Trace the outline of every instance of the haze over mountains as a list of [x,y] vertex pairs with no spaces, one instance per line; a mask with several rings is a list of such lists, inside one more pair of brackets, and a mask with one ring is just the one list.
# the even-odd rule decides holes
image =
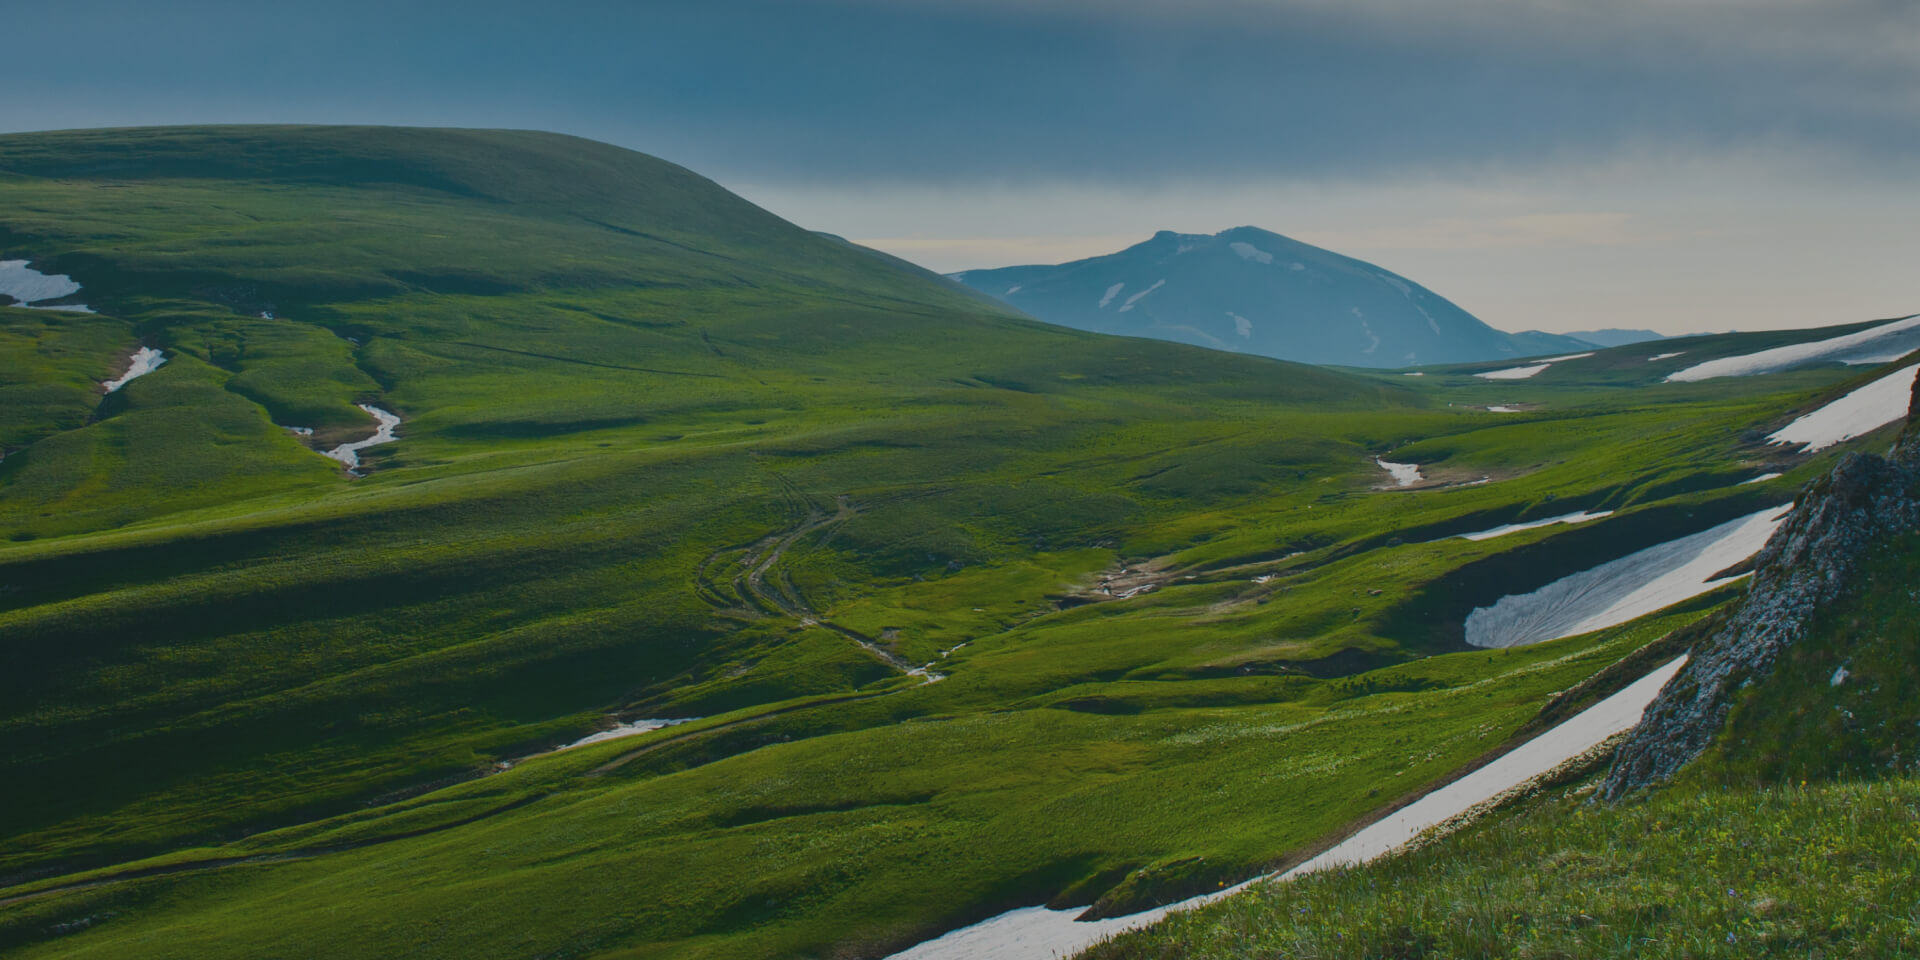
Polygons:
[[1094,332],[1149,337],[1305,362],[1373,367],[1398,367],[1574,352],[1659,336],[1649,331],[1597,331],[1595,340],[1532,331],[1512,333],[1497,330],[1420,284],[1383,268],[1249,225],[1211,235],[1162,232],[1119,253],[1056,265],[1032,265],[963,271],[950,276],[1043,320]]

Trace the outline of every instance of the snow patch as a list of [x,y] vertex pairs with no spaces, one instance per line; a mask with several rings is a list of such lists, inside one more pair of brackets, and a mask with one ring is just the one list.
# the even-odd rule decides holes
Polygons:
[[1243,259],[1264,264],[1272,264],[1274,260],[1273,255],[1248,243],[1240,241],[1235,241],[1229,244],[1231,250]]
[[1659,354],[1648,358],[1646,362],[1656,362],[1681,356],[1686,352],[1684,351]]
[[1853,333],[1821,340],[1778,347],[1747,354],[1701,362],[1666,376],[1668,382],[1693,382],[1727,376],[1746,376],[1774,372],[1814,362],[1838,362],[1850,364],[1870,364],[1891,362],[1920,347],[1920,314]]
[[1369,339],[1370,343],[1362,352],[1371,355],[1381,345],[1382,341],[1371,329],[1370,325],[1361,310],[1357,307],[1352,307],[1351,312],[1360,321],[1363,334]]
[[1423,479],[1418,464],[1394,463],[1376,457],[1375,462],[1378,467],[1388,472],[1396,487],[1405,487],[1419,482]]
[[1415,298],[1410,284],[1399,277],[1382,271],[1377,273],[1379,277],[1395,287],[1403,296],[1426,320],[1431,330],[1437,335],[1441,335],[1441,330],[1436,321]]
[[1781,507],[1771,507],[1698,533],[1651,547],[1554,582],[1528,594],[1504,596],[1492,606],[1472,610],[1465,622],[1466,642],[1475,647],[1502,648],[1527,645],[1615,626],[1708,591],[1735,578],[1716,580],[1712,576],[1756,554],[1787,514]]
[[1859,388],[1796,420],[1769,436],[1768,442],[1782,444],[1806,444],[1801,453],[1812,453],[1867,433],[1903,418],[1907,413],[1916,376],[1920,371],[1920,363],[1896,371]]
[[557,748],[555,752],[567,750],[596,743],[638,735],[671,726],[690,722],[700,718],[679,718],[677,719],[644,719],[621,723],[612,728],[597,732],[581,739],[565,744]]
[[1523,412],[1522,408],[1513,406],[1503,405],[1490,405],[1485,408],[1488,412],[1501,413],[1514,413]]
[[1492,380],[1505,380],[1528,379],[1549,368],[1550,363],[1541,363],[1534,365],[1516,367],[1474,374],[1478,378]]
[[378,425],[375,434],[364,440],[340,445],[324,453],[327,457],[340,461],[357,477],[360,463],[358,452],[363,449],[395,440],[394,429],[403,421],[400,417],[388,411],[366,404],[358,404],[359,408],[366,412],[375,419]]
[[1234,321],[1237,335],[1243,338],[1250,337],[1252,326],[1251,322],[1244,317],[1233,312],[1229,311],[1225,314]]
[[1403,374],[1403,376],[1410,376],[1417,377],[1424,376],[1426,373],[1417,371]]
[[1005,291],[1004,296],[1010,296],[1016,293],[1023,288],[1023,285],[1014,285]]
[[1107,288],[1103,296],[1098,303],[1099,308],[1106,308],[1110,303],[1125,286],[1125,282],[1120,282],[1112,285]]
[[37,302],[61,298],[79,292],[82,286],[64,274],[45,274],[31,268],[27,260],[0,260],[0,292],[12,297],[20,305],[30,306]]
[[1043,906],[1018,908],[896,953],[887,960],[1045,960],[1072,955],[1120,933],[1154,924],[1168,915],[1211,903],[1263,882],[1272,882],[1331,868],[1367,862],[1402,847],[1419,835],[1567,763],[1638,723],[1648,705],[1688,659],[1683,655],[1598,703],[1487,764],[1374,823],[1321,854],[1283,874],[1262,876],[1187,900],[1125,916],[1087,921],[1075,920],[1084,908],[1053,910]]
[[1764,482],[1778,478],[1784,474],[1777,472],[1768,472],[1741,482],[1739,485],[1746,485]]
[[1595,352],[1591,351],[1550,358],[1548,358],[1542,362],[1550,364],[1553,363],[1585,358],[1594,356]]
[[106,394],[116,392],[133,379],[152,372],[165,363],[166,359],[160,350],[142,346],[131,355],[128,368],[121,376],[103,383]]
[[1845,683],[1851,674],[1844,664],[1835,670],[1830,679],[1829,683],[1830,687],[1838,687]]
[[1553,525],[1583,523],[1610,515],[1614,511],[1608,510],[1590,512],[1584,511],[1576,512],[1539,520],[1508,524],[1473,533],[1458,535],[1463,539],[1478,541],[1496,538],[1511,533]]
[[1131,310],[1136,303],[1162,286],[1167,281],[1160,279],[1146,289],[1127,298],[1117,312],[1126,312]]

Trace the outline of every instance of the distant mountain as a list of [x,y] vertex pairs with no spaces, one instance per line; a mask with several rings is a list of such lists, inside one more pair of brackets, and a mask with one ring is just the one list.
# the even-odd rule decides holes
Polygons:
[[1603,347],[1611,347],[1643,342],[1667,339],[1667,335],[1651,330],[1643,329],[1608,328],[1599,330],[1571,332],[1565,335]]
[[1114,254],[1057,265],[1036,265],[964,271],[950,276],[1045,321],[1098,332],[1156,338],[1307,362],[1383,367],[1460,362],[1589,350],[1594,344],[1577,338],[1536,332],[1515,335],[1492,328],[1449,301],[1406,278],[1379,267],[1253,227],[1238,227],[1209,236],[1161,231],[1148,240]]

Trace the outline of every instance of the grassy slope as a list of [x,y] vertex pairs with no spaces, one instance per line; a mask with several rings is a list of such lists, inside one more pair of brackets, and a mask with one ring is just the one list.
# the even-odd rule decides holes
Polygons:
[[[1875,548],[1849,592],[1815,619],[1808,637],[1785,654],[1771,677],[1745,690],[1720,741],[1674,783],[1637,802],[1598,808],[1586,802],[1585,788],[1564,788],[1418,851],[1361,869],[1275,885],[1088,951],[1091,958],[1418,957],[1542,956],[1601,957],[1909,956],[1920,948],[1920,782],[1912,778],[1916,720],[1912,665],[1920,640],[1914,622],[1920,538],[1910,534]],[[1837,687],[1830,679],[1843,664],[1851,674]]]
[[[1507,417],[1468,409],[1490,385],[1465,376],[1365,377],[1040,326],[771,217],[680,168],[606,146],[550,135],[336,128],[207,128],[0,137],[0,251],[80,278],[100,318],[5,309],[5,382],[49,399],[0,423],[16,451],[0,467],[0,737],[10,782],[0,865],[17,879],[151,854],[166,862],[436,833],[279,866],[166,877],[27,902],[6,921],[12,943],[32,942],[105,901],[122,921],[45,948],[125,950],[115,927],[164,940],[194,932],[188,953],[249,952],[340,907],[383,931],[367,949],[392,953],[422,915],[450,923],[473,907],[552,948],[733,956],[897,943],[1016,902],[1145,897],[1243,874],[1452,769],[1523,723],[1538,703],[1651,635],[1397,663],[1455,649],[1466,608],[1782,497],[1794,479],[1729,488],[1777,458],[1750,437],[1838,386],[1833,370],[1625,391],[1597,357],[1497,391],[1539,409]],[[629,747],[610,744],[414,797],[585,731],[613,711],[715,719],[635,742],[664,745],[602,776],[586,768]],[[313,426],[320,444],[365,434],[364,400],[403,413],[402,441],[368,451],[373,475],[352,481],[274,424]],[[1056,610],[1109,564],[1155,559],[1170,572],[1158,593]],[[1470,543],[1446,535],[1584,506],[1620,509],[1608,522]],[[928,687],[781,606],[804,609],[953,675]],[[1382,494],[1371,456],[1388,451],[1475,486]],[[175,359],[102,403],[88,389],[142,339]],[[785,530],[797,534],[753,596],[739,580]],[[443,950],[533,952],[477,933]],[[639,910],[630,892],[671,882],[684,893]],[[616,867],[606,903],[579,892]],[[240,925],[214,904],[246,901],[258,908]]]

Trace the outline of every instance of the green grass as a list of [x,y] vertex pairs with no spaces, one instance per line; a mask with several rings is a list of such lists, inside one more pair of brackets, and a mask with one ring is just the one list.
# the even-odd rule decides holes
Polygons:
[[[357,128],[190,128],[0,136],[0,254],[76,277],[101,316],[0,309],[0,388],[36,399],[0,412],[0,776],[32,787],[0,798],[0,898],[131,865],[280,852],[304,859],[134,879],[0,907],[7,942],[27,953],[263,954],[278,937],[361,945],[369,955],[603,952],[717,957],[874,952],[1010,906],[1045,901],[1132,904],[1255,872],[1474,758],[1528,721],[1546,699],[1701,611],[1504,655],[1462,650],[1459,622],[1471,607],[1785,497],[1833,454],[1802,463],[1757,443],[1766,430],[1849,381],[1836,369],[1672,386],[1578,371],[1497,388],[1538,411],[1509,417],[1463,407],[1488,385],[1471,377],[1362,375],[1040,326],[928,276],[781,222],[685,170],[607,146],[545,134]],[[353,479],[282,426],[315,427],[318,448],[370,431],[359,401],[401,413],[400,441],[366,451],[369,476]],[[497,768],[594,729],[608,714],[709,718],[668,732]],[[1132,600],[1077,604],[1105,569],[1153,563],[1168,579]],[[1451,535],[1584,507],[1618,511],[1605,521],[1469,543]],[[1389,452],[1470,486],[1386,492],[1372,457]],[[107,398],[95,387],[139,341],[165,349],[169,363]],[[949,675],[923,687],[819,619]],[[90,912],[114,914],[71,936],[48,931]],[[596,764],[654,741],[662,745],[602,774]],[[1771,485],[1731,485],[1779,465],[1791,472]]]
[[1888,781],[1738,788],[1671,795],[1623,807],[1593,807],[1580,791],[1553,793],[1457,837],[1369,866],[1264,886],[1091,949],[1087,960],[1289,957],[1344,958],[1416,957],[1427,958],[1533,957],[1606,958],[1895,957],[1920,951],[1920,782],[1903,778]]

